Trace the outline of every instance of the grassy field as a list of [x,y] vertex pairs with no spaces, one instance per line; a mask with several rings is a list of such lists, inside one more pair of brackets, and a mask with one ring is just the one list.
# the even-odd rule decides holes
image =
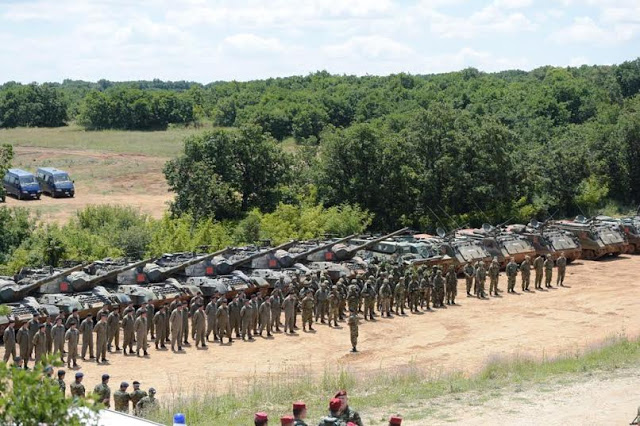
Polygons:
[[186,137],[212,127],[209,124],[197,129],[193,128],[177,128],[164,131],[120,131],[116,130],[100,131],[85,131],[82,127],[74,125],[57,128],[28,128],[0,129],[0,144],[7,143],[16,146],[50,148],[64,150],[87,150],[131,154],[140,154],[168,158],[178,155],[182,148],[182,141]]
[[469,377],[461,373],[443,374],[438,371],[426,370],[416,365],[409,365],[404,370],[382,371],[359,375],[345,371],[325,372],[321,379],[313,379],[314,375],[298,370],[264,379],[250,378],[225,394],[217,394],[208,388],[206,382],[191,391],[188,397],[181,391],[162,398],[167,403],[154,419],[165,424],[170,423],[171,413],[184,412],[190,425],[245,425],[255,411],[262,410],[272,413],[274,420],[279,415],[289,412],[292,401],[301,399],[306,401],[309,408],[308,419],[314,419],[311,424],[325,415],[329,398],[338,389],[348,389],[351,405],[359,410],[366,425],[383,425],[390,414],[400,413],[407,419],[427,421],[433,413],[428,401],[448,395],[457,394],[456,399],[464,394],[482,392],[485,400],[493,395],[499,395],[502,388],[513,386],[527,386],[560,379],[565,383],[583,378],[585,374],[636,366],[640,363],[640,340],[628,340],[624,338],[615,338],[583,353],[568,353],[561,357],[537,361],[521,358],[490,361],[480,373]]

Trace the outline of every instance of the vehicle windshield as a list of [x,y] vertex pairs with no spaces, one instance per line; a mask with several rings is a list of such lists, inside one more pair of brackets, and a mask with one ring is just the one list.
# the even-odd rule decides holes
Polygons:
[[34,184],[36,183],[35,177],[33,176],[21,176],[19,179],[21,184],[25,185]]
[[70,180],[69,176],[65,173],[60,173],[62,174],[58,174],[54,175],[54,182],[56,183],[69,182]]

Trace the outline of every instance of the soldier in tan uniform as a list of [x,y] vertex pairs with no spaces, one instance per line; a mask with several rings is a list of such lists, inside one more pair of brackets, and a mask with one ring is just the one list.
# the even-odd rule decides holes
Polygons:
[[97,355],[96,362],[99,363],[101,362],[106,363],[107,361],[106,357],[107,349],[107,315],[104,311],[100,316],[100,317],[98,322],[94,328],[94,332],[96,333],[96,347]]
[[46,340],[47,342],[45,331],[45,324],[41,323],[39,327],[39,331],[35,334],[32,341],[35,352],[35,364],[38,364],[46,353]]
[[135,321],[134,314],[133,310],[128,310],[124,316],[122,320],[123,338],[123,354],[127,356],[127,346],[128,348],[128,353],[133,355],[134,331]]
[[144,356],[148,356],[147,347],[148,347],[147,340],[147,311],[146,308],[136,320],[134,324],[134,329],[136,337],[136,351],[138,358],[140,355],[140,351],[142,350]]
[[59,354],[60,360],[64,362],[63,354],[64,354],[65,333],[66,333],[65,327],[62,322],[62,317],[56,318],[56,324],[52,328],[51,332],[53,343],[53,354]]
[[65,339],[67,342],[67,347],[68,351],[67,356],[67,364],[68,368],[72,368],[72,361],[73,363],[73,368],[77,368],[78,347],[80,335],[75,321],[71,321],[69,330],[65,334]]
[[199,304],[197,309],[193,315],[193,327],[195,335],[195,343],[196,349],[199,345],[203,348],[207,348],[206,341],[206,317],[204,309],[204,305]]
[[12,317],[9,321],[8,325],[3,334],[4,349],[5,349],[3,360],[6,364],[10,359],[12,360],[16,358],[16,335],[14,325],[15,327],[15,322]]
[[165,342],[167,337],[166,332],[166,323],[168,322],[166,310],[166,306],[163,305],[154,315],[152,321],[151,321],[155,326],[156,333],[155,346],[156,349],[163,348],[161,349],[166,349]]
[[89,349],[90,359],[95,359],[94,354],[93,327],[94,328],[92,315],[88,314],[87,318],[82,321],[80,325],[79,330],[82,336],[82,350],[81,355],[83,360],[86,360],[87,349]]

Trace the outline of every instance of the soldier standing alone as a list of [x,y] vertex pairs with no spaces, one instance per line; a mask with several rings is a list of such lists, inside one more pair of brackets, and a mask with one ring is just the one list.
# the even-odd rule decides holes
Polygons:
[[356,312],[352,310],[350,316],[348,319],[348,323],[350,330],[350,338],[352,346],[352,352],[357,352],[357,343],[359,332],[359,320]]

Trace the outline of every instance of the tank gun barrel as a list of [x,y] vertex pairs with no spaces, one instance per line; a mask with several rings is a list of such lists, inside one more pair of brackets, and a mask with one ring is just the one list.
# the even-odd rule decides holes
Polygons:
[[358,251],[366,249],[386,239],[391,238],[406,232],[410,229],[407,227],[400,229],[391,233],[374,239],[355,247],[348,250],[348,256],[353,257]]
[[[54,274],[44,278],[42,278],[34,282],[24,286],[15,291],[15,296],[25,296],[42,286],[50,282],[52,282],[58,279],[63,278],[71,273],[82,270],[85,266],[84,264],[80,264],[73,267]],[[3,297],[4,300],[4,294]]]
[[104,274],[96,276],[92,278],[88,281],[86,285],[91,286],[97,285],[99,283],[113,278],[124,272],[143,266],[154,261],[156,258],[151,258],[143,260],[114,269]]
[[321,244],[304,252],[294,255],[293,258],[294,261],[304,260],[308,256],[315,253],[323,250],[328,249],[334,246],[348,241],[354,238],[358,234],[353,234],[346,237],[333,241],[323,244]]
[[273,252],[280,250],[285,250],[289,248],[298,242],[294,240],[290,241],[282,244],[268,249],[267,250],[259,251],[248,256],[238,260],[231,263],[231,267],[234,269],[242,265],[250,262],[257,258],[259,258]]
[[224,249],[205,255],[199,257],[195,257],[189,260],[172,267],[165,269],[162,273],[163,277],[168,277],[173,274],[180,272],[190,266],[213,258],[216,256],[222,255],[231,250],[229,247],[225,247]]

